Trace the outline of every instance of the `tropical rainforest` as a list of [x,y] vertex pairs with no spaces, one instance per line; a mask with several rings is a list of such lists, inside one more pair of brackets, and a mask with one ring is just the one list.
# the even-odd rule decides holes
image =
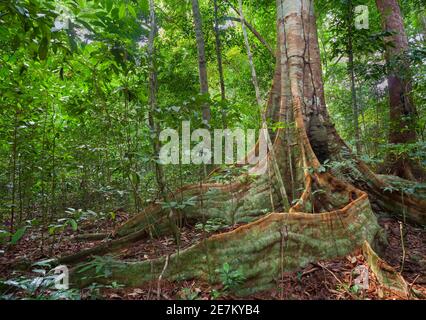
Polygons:
[[[0,0],[0,299],[76,300],[83,299],[129,299],[133,300],[172,299],[263,299],[284,300],[327,299],[426,299],[426,2],[422,0]],[[212,155],[203,150],[210,138],[201,132],[226,132],[220,139],[251,130],[256,138],[240,155],[230,142],[232,161],[212,161]],[[165,154],[177,157],[177,163],[164,163],[164,148],[177,141]],[[189,153],[182,145],[190,123]],[[223,155],[222,144],[214,140],[215,156]]]

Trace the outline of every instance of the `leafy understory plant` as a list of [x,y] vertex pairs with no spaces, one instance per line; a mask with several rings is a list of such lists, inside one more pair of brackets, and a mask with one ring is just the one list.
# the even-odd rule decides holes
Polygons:
[[64,233],[68,226],[72,227],[71,228],[75,233],[78,229],[78,224],[76,220],[72,218],[60,218],[62,219],[58,219],[56,224],[53,224],[49,225],[49,229],[48,230],[50,235],[54,235],[60,233]]
[[211,299],[215,300],[220,298],[222,295],[222,294],[219,290],[213,289],[210,291],[210,295]]
[[163,202],[159,203],[161,204],[163,209],[168,209],[183,210],[188,207],[193,207],[197,205],[197,197],[192,197],[190,198],[181,202],[173,201],[167,202]]
[[124,285],[122,285],[114,281],[110,284],[112,285],[105,285],[96,283],[92,283],[92,284],[83,290],[88,292],[83,293],[83,299],[85,299],[90,296],[90,300],[96,300],[101,299],[103,298],[102,293],[102,289],[119,289],[124,287]]
[[97,278],[106,278],[112,275],[112,270],[115,268],[122,268],[124,265],[116,261],[113,256],[107,256],[103,257],[99,256],[95,256],[93,260],[87,263],[81,264],[78,269],[78,273],[83,273],[93,268]]
[[15,245],[23,238],[29,228],[39,226],[41,222],[40,221],[39,219],[33,219],[31,220],[27,220],[24,225],[19,228],[13,233],[3,229],[0,229],[0,244]]
[[3,244],[16,245],[19,241],[24,236],[28,226],[25,226],[20,228],[15,232],[13,234],[5,230],[0,229],[0,244]]
[[116,218],[116,213],[114,212],[102,213],[104,212],[97,212],[90,210],[85,210],[79,209],[69,208],[64,212],[66,213],[68,218],[73,219],[78,222],[87,221],[105,220],[106,219],[115,220]]
[[199,289],[187,288],[183,288],[180,293],[180,296],[182,300],[196,300],[199,296],[200,291]]
[[243,273],[241,269],[233,270],[229,264],[230,263],[224,263],[222,267],[214,271],[219,275],[219,278],[223,286],[223,290],[226,292],[231,291],[235,289],[244,282],[246,278]]
[[54,269],[48,270],[41,268],[50,266],[46,261],[37,265],[38,269],[33,269],[32,272],[38,275],[34,277],[22,276],[4,281],[0,281],[0,300],[14,300],[18,299],[31,300],[80,300],[80,293],[78,289],[59,289],[55,287],[57,278],[58,280],[58,275],[54,273]]
[[195,226],[195,229],[198,230],[203,230],[207,232],[213,232],[229,227],[225,220],[218,218],[215,218],[207,220],[205,224],[201,223],[197,223]]

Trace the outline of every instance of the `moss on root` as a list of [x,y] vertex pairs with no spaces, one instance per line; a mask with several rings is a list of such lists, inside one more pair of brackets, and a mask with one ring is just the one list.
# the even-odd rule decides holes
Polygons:
[[372,271],[376,276],[380,284],[389,289],[399,294],[403,298],[409,298],[411,294],[411,290],[408,286],[403,277],[395,269],[390,266],[377,255],[371,247],[368,242],[364,242],[362,249],[365,257],[369,266]]
[[[206,184],[201,187],[198,185],[189,186],[174,193],[185,199],[193,198],[195,206],[189,206],[185,208],[183,213],[186,219],[191,220],[206,220],[216,218],[221,218],[229,224],[240,223],[247,223],[252,222],[266,214],[264,213],[273,211],[271,206],[269,185],[268,187],[268,177],[253,177],[251,180],[248,174],[242,176],[249,180],[230,184]],[[115,236],[122,237],[140,230],[144,230],[154,235],[159,235],[170,232],[170,220],[168,215],[159,203],[147,208],[140,214],[131,219],[118,228]],[[274,195],[276,204],[278,202],[277,196]],[[202,200],[202,207],[200,204]]]
[[128,262],[118,261],[111,266],[112,274],[107,278],[97,278],[93,269],[80,272],[78,267],[74,269],[71,275],[71,281],[74,286],[82,287],[92,282],[111,283],[115,281],[128,286],[137,286],[159,278],[175,281],[197,278],[215,283],[219,282],[218,275],[215,270],[221,267],[225,262],[235,269],[240,269],[246,278],[246,282],[234,291],[240,295],[246,295],[273,286],[281,271],[290,271],[319,260],[327,259],[346,255],[361,247],[365,241],[374,244],[381,236],[381,230],[371,209],[366,194],[362,196],[339,211],[318,214],[294,213],[272,213],[257,221],[241,227],[233,231],[213,236],[185,250],[170,256],[141,262]]

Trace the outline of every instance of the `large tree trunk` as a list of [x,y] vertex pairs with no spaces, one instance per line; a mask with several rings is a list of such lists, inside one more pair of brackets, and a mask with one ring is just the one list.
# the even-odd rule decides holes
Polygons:
[[[397,0],[375,0],[382,17],[384,31],[389,31],[393,33],[389,38],[391,42],[386,51],[386,59],[388,67],[388,83],[390,110],[390,122],[389,143],[394,144],[415,143],[417,139],[415,128],[416,124],[416,109],[411,96],[411,78],[409,72],[409,63],[406,56],[409,46],[400,9]],[[406,179],[415,180],[422,180],[424,175],[423,171],[418,164],[409,159],[407,155],[403,154],[402,156],[391,155],[390,154],[382,171],[383,172],[399,176]]]
[[[198,53],[199,72],[200,88],[200,92],[206,99],[209,92],[207,70],[207,64],[205,52],[205,45],[203,32],[202,27],[202,20],[198,0],[192,0],[192,7],[193,11],[194,23],[196,38]],[[211,115],[210,107],[208,103],[203,103],[203,108],[202,112],[203,116],[203,120],[205,124],[209,123]]]
[[[265,175],[254,178],[244,174],[233,183],[224,185],[211,183],[200,186],[188,186],[179,191],[186,197],[198,196],[200,206],[190,208],[184,212],[189,219],[205,219],[221,217],[231,224],[238,222],[247,224],[233,231],[215,235],[185,250],[167,257],[138,262],[118,262],[112,266],[112,276],[107,279],[97,278],[97,282],[118,282],[134,286],[159,278],[174,280],[199,278],[216,282],[220,280],[214,271],[226,262],[236,269],[241,268],[247,280],[237,291],[242,295],[271,286],[283,271],[288,271],[318,260],[347,255],[367,242],[372,244],[381,239],[382,233],[370,205],[369,195],[381,206],[396,209],[404,207],[411,218],[425,222],[426,202],[412,196],[384,192],[383,188],[389,186],[388,182],[375,176],[361,161],[357,160],[335,131],[326,111],[316,25],[312,0],[277,0],[278,24],[278,44],[276,69],[266,115],[273,121],[285,122],[290,125],[271,134],[274,145],[268,156],[257,166],[262,166],[265,161],[276,159],[278,170],[272,170],[272,177]],[[116,239],[108,243],[115,249],[141,238],[144,230],[154,230],[158,233],[170,232],[167,227],[167,216],[158,203],[126,223],[116,231]],[[74,284],[82,286],[94,280],[95,271],[78,272],[79,267],[70,274]],[[345,160],[349,165],[325,170],[320,163],[327,159],[338,161]],[[286,195],[296,203],[287,212],[283,212],[285,198],[282,194],[281,182],[290,192]],[[269,185],[271,177],[273,194],[271,199]],[[254,157],[257,148],[246,157]],[[80,254],[75,261],[80,261],[84,255]]]

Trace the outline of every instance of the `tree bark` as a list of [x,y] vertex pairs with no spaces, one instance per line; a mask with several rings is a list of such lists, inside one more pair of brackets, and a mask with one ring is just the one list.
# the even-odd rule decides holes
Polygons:
[[[149,77],[149,103],[150,109],[148,115],[148,120],[153,138],[153,149],[156,160],[158,160],[161,147],[159,139],[160,128],[159,127],[155,120],[155,112],[157,105],[156,93],[157,89],[157,74],[155,62],[155,45],[154,43],[157,31],[154,0],[149,0],[150,12],[150,30],[148,42]],[[156,178],[160,193],[164,199],[166,193],[166,186],[164,173],[162,168],[158,161],[155,161]]]
[[226,91],[223,71],[222,52],[222,47],[220,35],[219,24],[218,12],[219,8],[218,7],[217,0],[214,0],[214,28],[215,32],[216,52],[218,68],[221,95],[222,109],[221,107],[223,128],[227,128],[227,119],[226,121],[227,114],[225,105],[226,101]]
[[[275,56],[275,54],[273,50],[269,44],[263,37],[254,27],[253,25],[246,20],[244,20],[244,22],[247,27],[250,31],[265,47],[270,53],[274,58]],[[241,19],[237,17],[227,16],[228,17],[224,17],[224,20],[234,21],[239,23],[243,23]],[[238,10],[236,13],[238,14]]]
[[354,34],[354,21],[353,10],[354,10],[353,6],[352,1],[349,1],[348,8],[349,12],[348,31],[348,40],[347,49],[348,53],[349,61],[348,65],[351,84],[351,88],[352,102],[354,123],[355,137],[356,152],[358,155],[361,154],[360,127],[359,124],[359,111],[357,95],[356,88],[355,76],[354,63],[353,38]]
[[[274,52],[270,45],[268,43],[252,25],[246,20],[245,19],[241,20],[241,17],[237,22],[244,23],[247,27],[256,37],[268,50],[273,56],[275,56]],[[229,0],[226,0],[226,1],[233,10],[234,12],[240,16],[240,10],[235,7]],[[235,20],[235,19],[231,17],[226,17],[229,19]]]
[[248,38],[247,30],[246,28],[244,15],[243,11],[242,0],[238,0],[239,4],[239,14],[240,16],[243,35],[246,48],[252,76],[252,80],[255,91],[256,97],[257,102],[260,107],[263,103],[261,96],[255,66],[254,68],[253,56],[251,50],[250,44]]
[[[415,143],[417,140],[416,129],[416,120],[417,116],[416,109],[411,96],[412,85],[411,84],[411,77],[409,73],[410,66],[406,56],[409,47],[408,40],[405,30],[400,8],[397,0],[375,0],[382,17],[384,31],[394,32],[389,38],[392,44],[386,49],[386,59],[388,67],[388,84],[390,111],[390,121],[389,144],[400,144]],[[418,164],[408,158],[407,153],[401,156],[389,155],[384,168],[380,171],[411,180],[423,180],[424,173]]]
[[[202,20],[198,0],[192,0],[192,7],[193,13],[196,38],[198,53],[199,74],[200,88],[200,93],[207,98],[209,91],[207,69],[207,64],[205,52],[205,45],[203,32],[202,27]],[[211,117],[211,112],[209,104],[205,102],[202,107],[203,121],[207,125],[210,121]]]

